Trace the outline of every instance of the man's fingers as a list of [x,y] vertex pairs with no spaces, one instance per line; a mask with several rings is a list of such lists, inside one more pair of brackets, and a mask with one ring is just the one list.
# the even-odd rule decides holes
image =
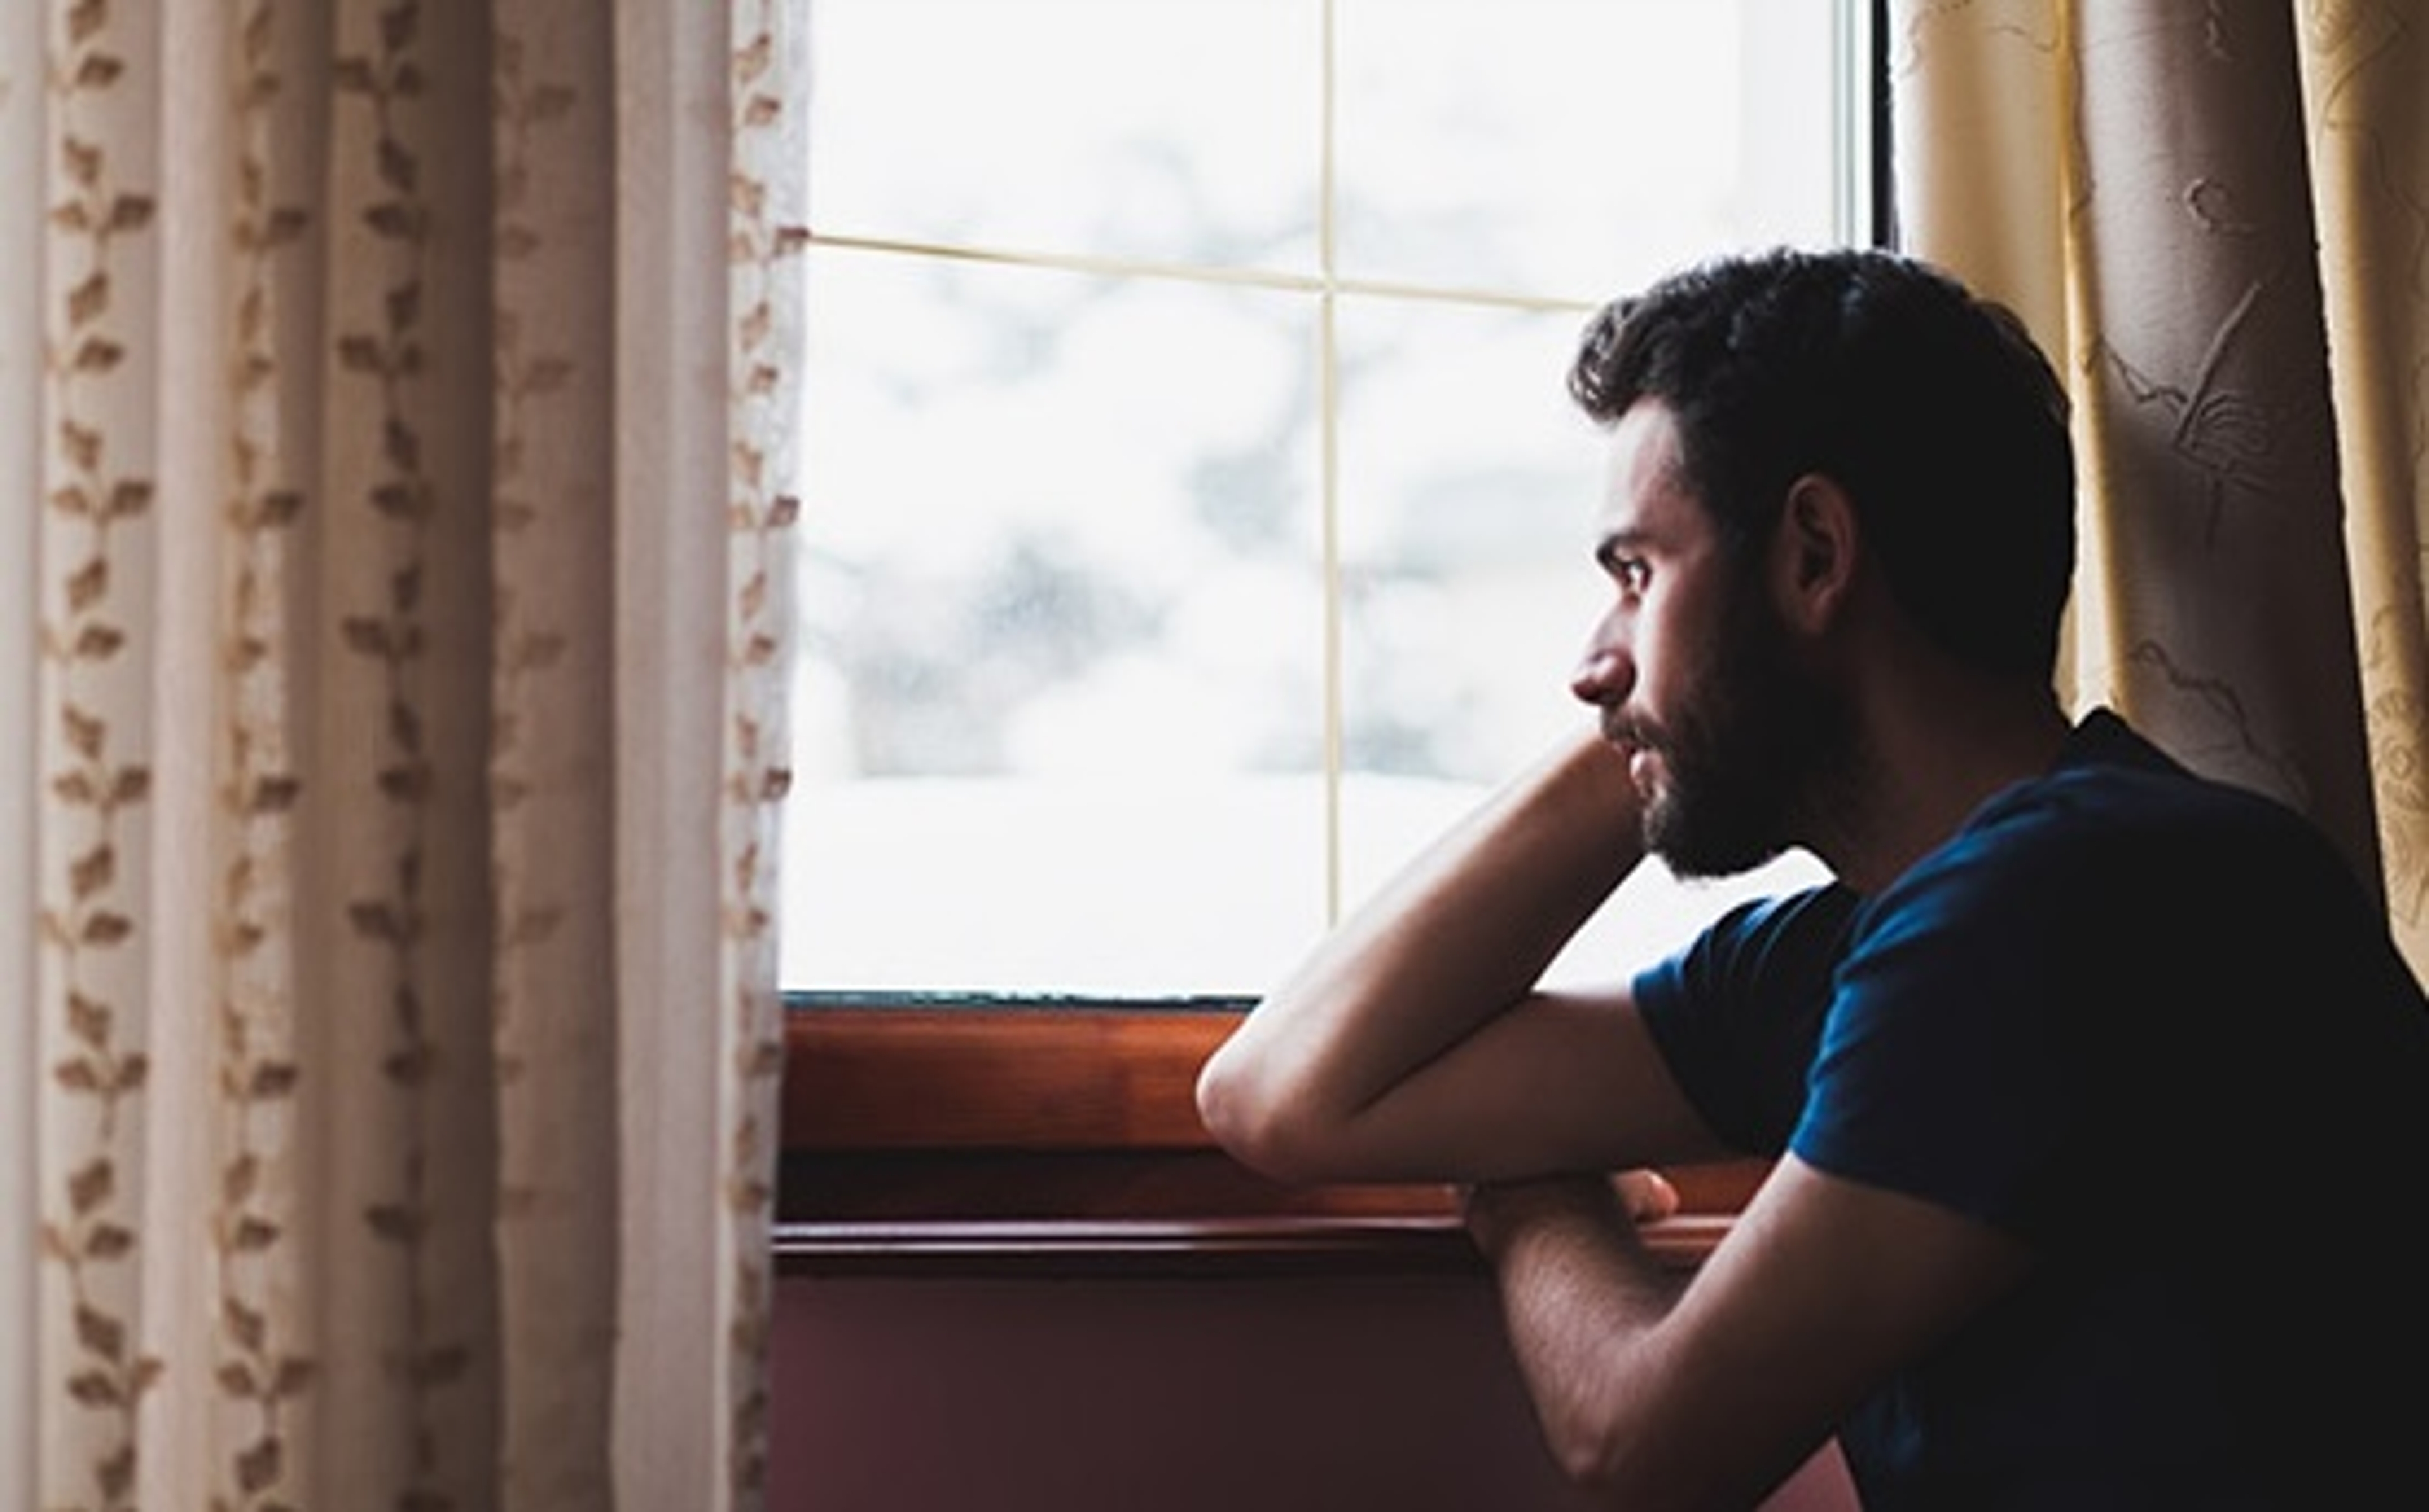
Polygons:
[[1614,1174],[1612,1183],[1626,1209],[1633,1220],[1640,1223],[1655,1221],[1672,1216],[1680,1208],[1681,1201],[1677,1189],[1661,1173],[1651,1169],[1636,1169]]

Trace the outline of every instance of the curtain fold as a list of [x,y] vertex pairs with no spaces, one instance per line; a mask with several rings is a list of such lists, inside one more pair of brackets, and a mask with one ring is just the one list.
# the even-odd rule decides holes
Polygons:
[[[1906,244],[2024,310],[2074,389],[2086,498],[2070,667],[2076,702],[2112,701],[2199,767],[2275,795],[2312,814],[2340,844],[2366,885],[2381,892],[2415,971],[2429,969],[2429,780],[2422,775],[2425,601],[2421,580],[2423,299],[2421,207],[2429,198],[2417,86],[2422,43],[2404,9],[2368,0],[2224,0],[2196,8],[2152,0],[2081,5],[2028,0],[1956,7],[1901,0],[1892,6],[1896,171]],[[2065,102],[2027,134],[2008,120],[2018,99]],[[2021,186],[2041,196],[2037,210],[2013,204]]]
[[2313,157],[2312,191],[2319,218],[2333,392],[2372,777],[2391,912],[2408,929],[2415,969],[2429,968],[2429,616],[2422,571],[2429,531],[2429,102],[2420,85],[2429,74],[2429,33],[2408,7],[2313,3],[2300,7],[2303,75]]
[[753,1507],[760,1500],[778,1031],[772,932],[789,501],[782,492],[798,277],[798,26],[786,0],[620,0],[612,8],[421,0],[0,0],[0,717],[24,734],[0,752],[0,986],[22,1010],[0,1022],[0,1299],[19,1345],[0,1357],[0,1504],[44,1507]]

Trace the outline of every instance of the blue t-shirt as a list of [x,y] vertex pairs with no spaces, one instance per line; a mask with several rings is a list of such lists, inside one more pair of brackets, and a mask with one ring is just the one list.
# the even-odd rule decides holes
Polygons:
[[2312,826],[2277,803],[2188,773],[2104,711],[2082,721],[2051,774],[2007,789],[1875,898],[1834,885],[1741,908],[1635,982],[1638,1001],[1677,1077],[1715,1131],[1750,1155],[1790,1151],[1820,1171],[1940,1204],[2011,1233],[2036,1256],[2028,1280],[1883,1388],[1842,1428],[1842,1444],[1868,1507],[2050,1508],[2429,1506],[2429,1002],[2390,942],[2378,906]]

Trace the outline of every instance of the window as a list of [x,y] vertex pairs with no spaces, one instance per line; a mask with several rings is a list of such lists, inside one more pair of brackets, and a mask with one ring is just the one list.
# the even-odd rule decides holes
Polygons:
[[[812,9],[810,308],[801,490],[808,522],[784,936],[784,980],[795,992],[1203,998],[1253,994],[1414,848],[1578,717],[1563,682],[1597,592],[1582,541],[1600,453],[1562,387],[1574,337],[1595,305],[1690,257],[1730,245],[1857,239],[1869,229],[1870,93],[1865,6],[1837,0],[821,0]],[[1596,926],[1571,954],[1601,969],[1663,946],[1743,887],[1689,891],[1649,876],[1650,924]]]

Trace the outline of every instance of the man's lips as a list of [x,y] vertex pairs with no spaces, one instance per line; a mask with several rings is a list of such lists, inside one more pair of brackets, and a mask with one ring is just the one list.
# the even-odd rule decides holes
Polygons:
[[1649,796],[1653,791],[1661,761],[1659,748],[1646,741],[1640,731],[1631,723],[1613,718],[1605,722],[1603,732],[1606,739],[1625,759],[1631,780],[1640,791]]

